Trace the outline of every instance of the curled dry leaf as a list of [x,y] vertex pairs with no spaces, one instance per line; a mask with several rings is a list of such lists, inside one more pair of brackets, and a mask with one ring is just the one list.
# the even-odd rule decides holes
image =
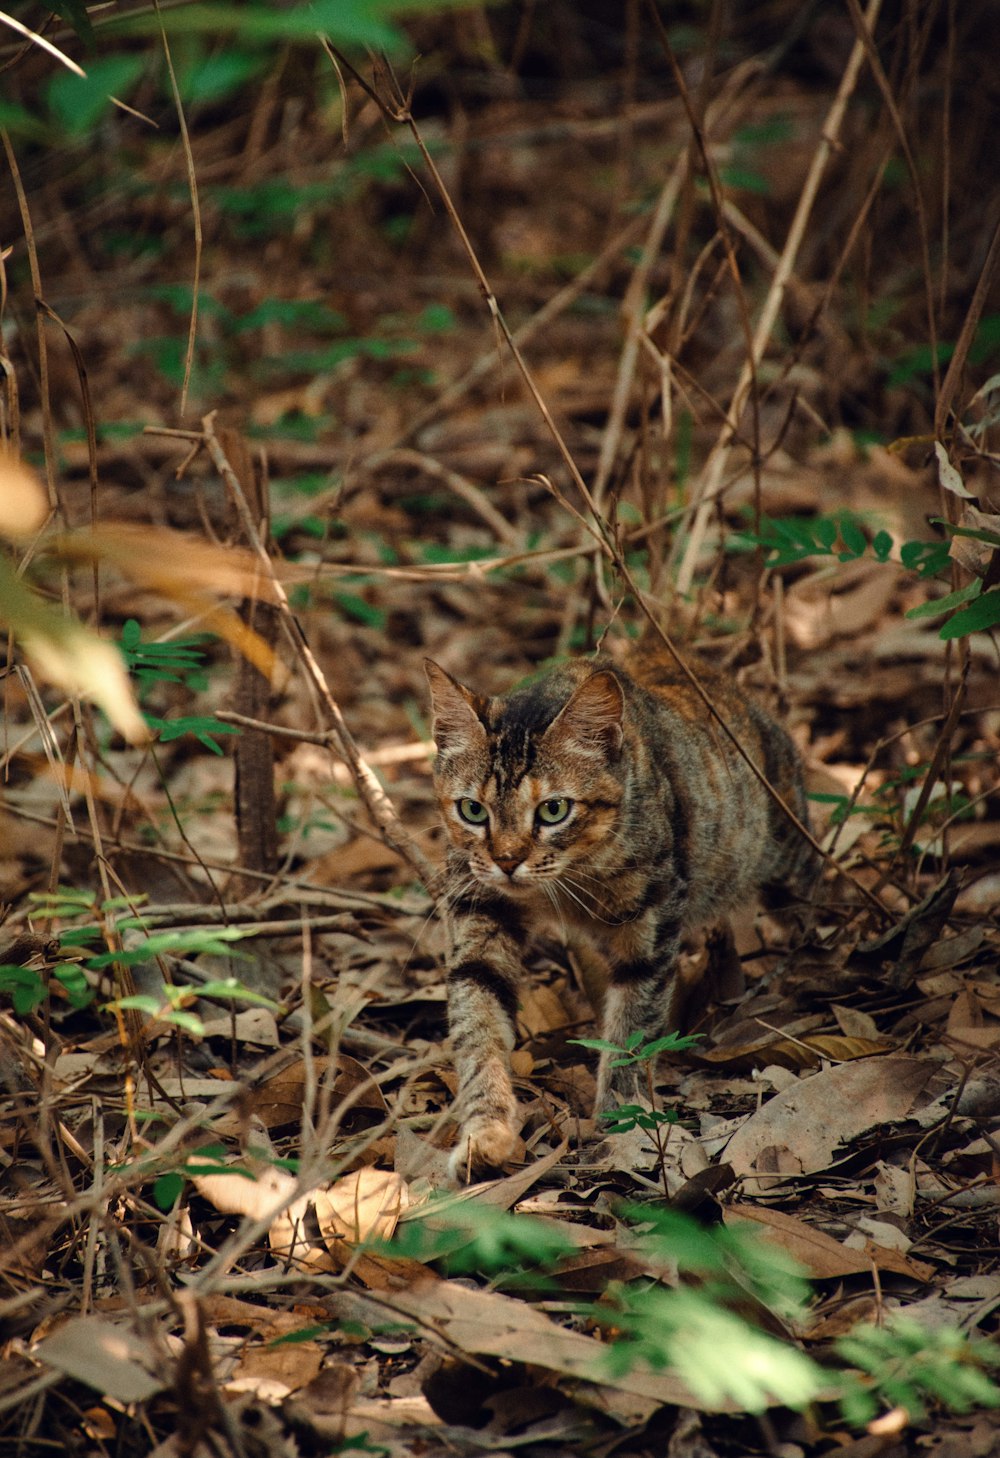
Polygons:
[[[974,576],[985,577],[992,563],[997,547],[988,540],[955,534],[949,544],[949,555]],[[966,504],[962,507],[959,525],[966,530],[979,532],[987,536],[1000,537],[1000,517],[997,513],[981,511],[974,506]]]
[[263,1219],[278,1212],[288,1201],[295,1184],[294,1176],[282,1169],[268,1165],[252,1177],[247,1173],[216,1173],[193,1176],[192,1181],[197,1191],[221,1213],[244,1215],[256,1219]]
[[253,552],[230,545],[217,545],[171,529],[120,522],[111,522],[47,539],[44,549],[65,562],[99,561],[118,570],[128,580],[182,606],[201,617],[205,627],[218,634],[258,668],[263,677],[270,678],[276,665],[273,651],[260,635],[247,627],[238,614],[218,601],[223,597],[244,598],[273,604],[281,598],[274,580]]
[[332,1247],[343,1240],[356,1244],[370,1238],[384,1240],[390,1239],[402,1214],[412,1203],[408,1185],[397,1173],[364,1167],[347,1175],[325,1190],[318,1190],[314,1197],[316,1215],[323,1238]]
[[291,1199],[297,1181],[288,1171],[267,1165],[251,1177],[244,1173],[218,1173],[194,1176],[192,1181],[199,1193],[222,1213],[243,1215],[255,1220],[271,1220],[267,1241],[274,1252],[290,1262],[310,1264],[311,1249],[304,1228],[311,1197],[307,1194]]
[[48,504],[44,489],[35,474],[22,462],[14,456],[5,452],[0,454],[0,535],[10,539],[29,535],[42,527],[48,512]]

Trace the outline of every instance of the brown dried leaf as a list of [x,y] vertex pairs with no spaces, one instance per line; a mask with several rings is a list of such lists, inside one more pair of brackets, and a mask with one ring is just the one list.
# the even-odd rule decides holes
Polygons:
[[518,1024],[526,1036],[533,1037],[565,1027],[570,1020],[569,1014],[555,990],[546,983],[536,986],[526,986],[521,989],[518,1010]]
[[195,1175],[192,1182],[201,1195],[222,1213],[243,1215],[255,1219],[263,1219],[276,1212],[288,1201],[296,1182],[291,1173],[276,1167],[268,1166],[250,1176],[244,1173]]
[[928,1280],[934,1275],[934,1267],[912,1259],[902,1252],[866,1241],[863,1249],[850,1249],[832,1237],[801,1220],[773,1208],[739,1203],[726,1211],[726,1226],[745,1220],[764,1227],[770,1239],[802,1265],[812,1277],[818,1280],[871,1272],[873,1265],[924,1281]]
[[823,1061],[834,1061],[839,1063],[889,1052],[894,1045],[884,1040],[836,1035],[820,1035],[816,1034],[796,1039],[780,1039],[766,1047],[767,1062],[793,1070],[806,1070],[819,1067]]
[[769,1151],[786,1151],[794,1167],[805,1173],[828,1168],[838,1147],[880,1125],[912,1116],[937,1067],[932,1061],[888,1054],[839,1064],[803,1079],[762,1106],[743,1124],[726,1146],[725,1157],[739,1176],[761,1172],[761,1159],[773,1164]]
[[321,1234],[332,1250],[343,1241],[356,1245],[369,1238],[386,1241],[390,1239],[403,1212],[410,1206],[411,1198],[408,1185],[398,1174],[366,1166],[345,1176],[326,1189],[315,1191],[314,1204]]
[[[302,1116],[306,1070],[304,1060],[298,1059],[263,1083],[252,1094],[252,1111],[269,1130],[300,1122]],[[336,1059],[330,1096],[334,1105],[350,1098],[352,1107],[372,1111],[382,1118],[387,1112],[387,1105],[381,1091],[368,1072],[357,1060],[342,1053]],[[313,1059],[313,1071],[318,1086],[322,1087],[331,1076],[333,1061],[329,1057],[319,1056]]]
[[[224,1385],[231,1391],[253,1392],[264,1400],[280,1400],[310,1382],[319,1373],[325,1353],[321,1345],[313,1340],[273,1346],[269,1345],[254,1345],[244,1349],[234,1372]],[[299,1327],[306,1324],[300,1320]]]
[[48,513],[48,503],[44,488],[35,473],[14,455],[4,451],[0,453],[0,535],[9,538],[28,536],[41,528]]
[[870,630],[881,616],[896,590],[896,574],[881,563],[859,562],[840,569],[834,578],[824,569],[801,580],[786,594],[785,607],[786,631],[796,646],[814,651],[837,637],[851,637]]
[[322,855],[312,862],[310,869],[311,879],[320,886],[337,886],[348,878],[389,869],[402,864],[401,857],[392,849],[373,837],[361,835],[356,837],[345,845]]
[[706,1409],[671,1372],[651,1372],[640,1368],[616,1377],[614,1386],[608,1386],[605,1345],[579,1333],[562,1328],[537,1307],[495,1292],[469,1289],[447,1280],[432,1284],[423,1284],[379,1299],[378,1307],[369,1311],[365,1303],[343,1292],[330,1300],[335,1314],[343,1319],[384,1320],[387,1309],[422,1324],[457,1351],[532,1365],[557,1374],[570,1383],[576,1399],[609,1414],[625,1426],[645,1421],[664,1404]]

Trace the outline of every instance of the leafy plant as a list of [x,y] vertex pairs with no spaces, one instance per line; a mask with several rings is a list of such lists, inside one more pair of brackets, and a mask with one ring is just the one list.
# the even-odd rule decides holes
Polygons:
[[[918,378],[932,375],[935,361],[935,352],[928,343],[910,349],[901,354],[889,370],[886,380],[887,386],[896,387],[907,384]],[[1000,315],[993,314],[981,318],[968,354],[970,364],[980,363],[996,354],[1000,344]],[[936,352],[938,365],[947,363],[955,353],[955,344],[948,342],[938,342]]]
[[[975,1406],[1000,1407],[1000,1388],[989,1373],[1000,1364],[1000,1353],[989,1343],[970,1340],[955,1328],[929,1328],[903,1316],[892,1316],[885,1326],[859,1325],[834,1345],[837,1363],[823,1364],[774,1331],[779,1324],[807,1325],[810,1284],[796,1262],[750,1223],[707,1227],[667,1205],[632,1205],[621,1209],[634,1253],[666,1278],[613,1283],[598,1302],[577,1308],[576,1312],[608,1333],[601,1369],[590,1376],[613,1383],[640,1365],[674,1369],[699,1399],[714,1408],[728,1403],[753,1414],[776,1402],[798,1410],[818,1402],[836,1402],[843,1420],[855,1427],[867,1423],[882,1409],[903,1406],[914,1419],[933,1401],[960,1413]],[[449,1271],[494,1275],[514,1263],[549,1272],[558,1283],[558,1262],[573,1250],[559,1231],[547,1230],[544,1219],[498,1211],[476,1200],[451,1198],[400,1224],[392,1241],[376,1249],[425,1261],[445,1261]],[[769,1331],[746,1316],[753,1305],[770,1313]]]
[[[767,553],[766,566],[774,568],[814,557],[831,557],[842,563],[860,559],[870,553],[877,562],[889,562],[897,544],[888,532],[879,529],[870,540],[860,519],[846,512],[810,518],[762,518],[759,529],[746,528],[735,535],[734,544],[744,548],[763,548]],[[983,579],[976,576],[972,581],[943,597],[932,599],[909,610],[906,617],[916,619],[952,614],[938,632],[945,641],[1000,624],[1000,587],[985,587]],[[937,577],[950,568],[952,559],[948,542],[912,540],[898,543],[898,557],[903,566],[924,579]],[[1000,533],[981,527],[967,527],[936,518],[936,522],[951,535],[975,540],[995,550],[1000,550]]]
[[93,1001],[94,993],[78,964],[71,962],[61,962],[52,967],[49,981],[39,971],[15,964],[0,964],[0,995],[10,996],[15,1013],[22,1016],[32,1013],[47,1000],[51,991],[51,981],[55,981],[72,1007],[79,1010]]
[[[811,791],[809,797],[813,802],[831,805],[830,824],[837,827],[857,815],[870,816],[876,825],[882,828],[882,843],[885,848],[898,845],[907,817],[920,798],[921,786],[930,767],[926,762],[916,765],[907,765],[882,781],[865,801],[843,794]],[[921,813],[919,824],[937,830],[943,820],[966,820],[972,813],[971,802],[962,791],[939,782]],[[990,756],[969,754],[953,756],[952,765]],[[921,853],[921,847],[914,842],[913,850],[915,854]]]
[[473,1200],[458,1200],[448,1196],[422,1210],[419,1219],[404,1222],[397,1228],[392,1241],[378,1248],[388,1253],[425,1262],[440,1262],[449,1275],[477,1274],[491,1276],[502,1274],[509,1277],[512,1269],[524,1272],[527,1267],[550,1271],[575,1250],[573,1243],[559,1230],[540,1218],[514,1214],[487,1206]]
[[613,1135],[630,1132],[638,1128],[651,1133],[658,1153],[658,1165],[664,1185],[665,1196],[669,1199],[665,1164],[666,1148],[669,1126],[677,1122],[676,1111],[657,1109],[653,1075],[654,1062],[659,1053],[684,1051],[698,1043],[700,1035],[686,1036],[673,1032],[649,1041],[640,1029],[630,1034],[625,1046],[597,1038],[586,1038],[569,1040],[580,1046],[617,1055],[609,1061],[612,1068],[631,1067],[645,1071],[647,1085],[648,1107],[636,1104],[626,1104],[600,1113],[600,1118],[608,1122],[608,1132]]
[[904,1409],[914,1419],[923,1415],[926,1404],[937,1401],[951,1411],[966,1412],[976,1407],[1000,1407],[1000,1390],[988,1372],[1000,1366],[1000,1353],[993,1342],[971,1340],[956,1327],[929,1328],[899,1313],[884,1326],[860,1325],[835,1342],[837,1355],[864,1375],[855,1381],[846,1373],[839,1404],[847,1420],[858,1425],[873,1420],[882,1401]]
[[[140,686],[140,703],[144,692],[160,682],[179,683],[192,690],[201,690],[208,681],[204,671],[205,645],[212,640],[211,634],[165,642],[143,642],[139,622],[130,618],[123,626],[119,645],[129,670]],[[239,728],[220,721],[213,716],[178,716],[168,721],[143,710],[144,719],[163,744],[190,734],[212,753],[220,756],[223,751],[212,736],[222,734],[239,734]]]
[[[22,1015],[33,1012],[47,999],[53,979],[73,1008],[89,1006],[95,995],[92,983],[106,968],[131,968],[161,956],[234,955],[232,944],[251,933],[242,928],[189,928],[148,933],[141,916],[115,917],[115,913],[132,904],[125,898],[111,898],[98,904],[94,892],[61,886],[53,893],[31,893],[36,916],[47,920],[78,920],[82,917],[97,919],[61,930],[58,940],[61,951],[77,954],[77,961],[60,961],[52,968],[50,980],[36,970],[6,963],[0,967],[0,994],[10,995],[15,1011]],[[210,980],[195,987],[164,984],[159,995],[134,993],[103,1004],[102,1011],[133,1009],[198,1036],[204,1036],[204,1023],[188,1006],[197,999],[206,998],[276,1008],[278,1004],[240,983],[235,977]],[[108,940],[127,932],[140,932],[140,938],[127,948],[107,949]],[[96,976],[88,980],[87,971]]]
[[181,683],[194,690],[204,689],[207,682],[204,670],[205,646],[213,640],[212,635],[202,634],[187,638],[161,642],[143,642],[141,626],[136,619],[128,619],[123,625],[119,643],[128,668],[143,690],[159,682]]

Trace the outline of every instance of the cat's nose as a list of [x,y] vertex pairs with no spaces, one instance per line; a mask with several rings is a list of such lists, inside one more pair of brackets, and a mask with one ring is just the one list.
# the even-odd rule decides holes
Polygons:
[[522,862],[524,857],[516,856],[498,856],[494,858],[495,863],[508,877],[512,877],[514,873]]

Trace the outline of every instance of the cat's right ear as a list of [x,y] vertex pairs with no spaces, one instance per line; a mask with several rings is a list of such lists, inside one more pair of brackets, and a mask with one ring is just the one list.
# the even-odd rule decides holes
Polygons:
[[424,658],[424,666],[430,687],[433,715],[433,736],[438,749],[467,747],[485,741],[486,732],[478,712],[479,699],[432,660]]

